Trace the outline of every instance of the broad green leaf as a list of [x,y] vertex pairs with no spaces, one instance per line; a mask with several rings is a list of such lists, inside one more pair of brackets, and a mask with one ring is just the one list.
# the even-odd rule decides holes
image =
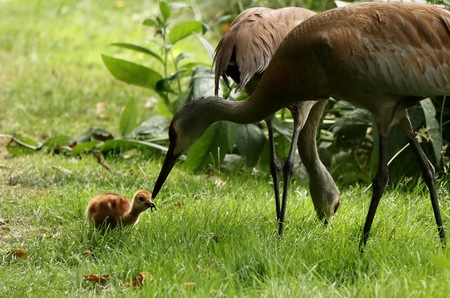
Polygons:
[[147,19],[143,21],[143,25],[149,26],[152,27],[157,27],[158,23],[156,20],[151,19]]
[[109,140],[105,142],[97,148],[104,154],[111,152],[123,152],[127,150],[134,149],[156,149],[164,151],[167,151],[167,148],[158,144],[143,141],[139,141],[130,139],[116,139],[112,140]]
[[205,96],[214,95],[214,76],[210,68],[201,66],[194,69],[191,81],[191,87],[190,85],[191,93],[191,98],[199,98]]
[[43,147],[45,147],[51,150],[61,146],[66,146],[70,143],[71,139],[71,137],[63,135],[59,135],[54,137],[49,138],[43,143]]
[[212,125],[205,133],[190,149],[186,161],[187,168],[194,172],[198,172],[207,168],[212,164],[214,167],[218,168],[225,155],[229,150],[228,133],[229,129],[228,128],[229,123],[225,122],[219,122]]
[[135,127],[137,123],[138,111],[138,109],[135,101],[132,97],[127,103],[123,112],[122,113],[120,120],[119,126],[120,128],[120,132],[122,136],[127,136]]
[[156,107],[158,114],[166,117],[170,119],[173,117],[174,112],[171,111],[165,101],[158,101]]
[[189,62],[185,64],[179,65],[180,68],[183,68],[189,70],[194,69],[197,67],[206,67],[209,69],[209,73],[212,74],[213,72],[211,65],[212,64],[205,63],[200,61],[197,61],[193,62]]
[[183,9],[184,8],[190,8],[188,7],[190,6],[185,3],[176,2],[172,2],[168,4],[170,5],[169,6],[171,10]]
[[42,144],[28,137],[24,136],[20,134],[16,134],[13,136],[11,136],[12,141],[8,143],[6,147],[9,153],[10,153],[15,156],[24,155],[36,152],[42,148]]
[[264,148],[264,145],[266,141],[266,138],[262,130],[254,124],[245,124],[239,126],[237,139],[236,144],[238,150],[241,155],[245,157],[247,166],[251,167],[255,166]]
[[58,136],[51,137],[46,140],[43,144],[43,150],[44,150],[53,154],[62,154],[66,153],[70,155],[72,150],[69,146],[72,140],[72,138],[68,136],[62,135],[56,135]]
[[175,65],[178,65],[179,62],[184,59],[192,56],[191,54],[187,53],[180,53],[175,59],[174,61]]
[[171,12],[169,5],[164,1],[160,1],[159,4],[161,14],[163,17],[163,19],[165,22],[170,18]]
[[155,90],[160,94],[161,93],[167,92],[173,94],[178,93],[171,88],[171,83],[176,80],[184,76],[182,75],[186,73],[186,69],[181,69],[176,72],[172,74],[167,78],[165,78],[157,82]]
[[429,258],[429,259],[433,264],[446,269],[446,270],[450,271],[450,260],[447,258],[441,256],[437,256],[431,255],[427,257]]
[[172,102],[171,108],[174,113],[180,109],[183,105],[189,101],[190,97],[190,91],[186,91],[188,92],[184,92],[181,94],[179,96],[176,100]]
[[188,70],[184,68],[180,69],[179,68],[176,72],[171,74],[168,78],[170,80],[175,80],[183,76],[183,74],[185,74]]
[[99,141],[105,141],[111,139],[115,138],[114,137],[112,133],[106,130],[96,127],[92,127],[84,132],[76,139],[76,143],[80,144],[81,143],[92,141],[94,140]]
[[172,89],[170,85],[172,81],[173,80],[167,79],[163,79],[157,82],[155,90],[159,93],[158,94],[166,92],[166,93],[175,94],[176,92]]
[[442,150],[443,142],[440,129],[439,124],[435,116],[436,115],[436,111],[432,102],[430,98],[420,101],[422,108],[424,113],[426,126],[429,128],[428,134],[430,135],[434,153],[435,154],[436,162],[439,166],[441,164],[442,156]]
[[102,54],[102,58],[104,63],[113,76],[117,79],[127,83],[155,90],[157,82],[162,79],[161,74],[147,67],[140,65],[124,60],[116,58],[106,55]]
[[146,54],[151,56],[161,63],[164,63],[162,57],[155,52],[145,47],[138,45],[130,43],[113,43],[109,45],[132,50]]
[[71,151],[72,156],[77,156],[83,153],[86,153],[92,151],[97,145],[101,143],[100,141],[89,141],[87,142],[81,143],[72,148],[72,153]]
[[197,35],[197,37],[200,41],[208,54],[211,60],[211,63],[214,60],[215,52],[214,48],[211,45],[203,36],[199,35]]
[[226,128],[227,130],[226,134],[228,138],[227,140],[228,142],[228,147],[231,150],[236,143],[237,138],[240,124],[235,123],[231,122],[227,122]]
[[198,21],[186,21],[178,24],[173,27],[169,33],[169,40],[171,44],[174,44],[183,39],[195,33],[199,33],[203,31],[203,27],[202,22]]
[[131,136],[142,139],[151,139],[168,140],[168,133],[167,133],[170,122],[169,118],[159,115],[153,115],[145,120],[144,122],[134,128],[131,134]]

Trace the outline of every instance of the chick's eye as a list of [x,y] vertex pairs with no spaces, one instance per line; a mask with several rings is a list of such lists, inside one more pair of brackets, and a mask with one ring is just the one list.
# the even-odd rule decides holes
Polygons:
[[140,197],[137,199],[141,202],[144,202],[145,200],[145,198],[144,197]]

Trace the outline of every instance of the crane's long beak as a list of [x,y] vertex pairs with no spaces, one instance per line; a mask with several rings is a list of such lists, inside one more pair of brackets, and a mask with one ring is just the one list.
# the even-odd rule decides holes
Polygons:
[[159,175],[152,192],[152,199],[154,199],[163,185],[166,179],[170,173],[173,167],[181,154],[174,155],[173,152],[173,148],[174,147],[170,146],[165,157],[165,159]]

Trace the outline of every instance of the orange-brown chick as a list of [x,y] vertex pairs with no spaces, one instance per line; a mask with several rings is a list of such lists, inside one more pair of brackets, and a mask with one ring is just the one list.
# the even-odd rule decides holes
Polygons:
[[113,228],[119,225],[127,226],[130,225],[134,225],[138,221],[140,214],[149,208],[152,210],[157,207],[153,203],[151,193],[146,190],[139,190],[134,195],[131,203],[127,198],[118,194],[112,194],[112,193],[97,195],[90,200],[87,208],[86,213],[88,220],[94,224],[96,228],[109,227]]

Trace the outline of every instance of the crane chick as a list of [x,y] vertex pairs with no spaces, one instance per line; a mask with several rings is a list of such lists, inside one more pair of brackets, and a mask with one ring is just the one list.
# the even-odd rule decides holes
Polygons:
[[86,214],[89,221],[97,228],[105,228],[107,227],[114,228],[119,225],[126,226],[133,225],[138,222],[140,214],[150,208],[150,210],[157,209],[153,202],[151,194],[148,190],[138,190],[133,197],[132,203],[125,197],[118,194],[109,193],[97,195],[90,200],[86,210]]

